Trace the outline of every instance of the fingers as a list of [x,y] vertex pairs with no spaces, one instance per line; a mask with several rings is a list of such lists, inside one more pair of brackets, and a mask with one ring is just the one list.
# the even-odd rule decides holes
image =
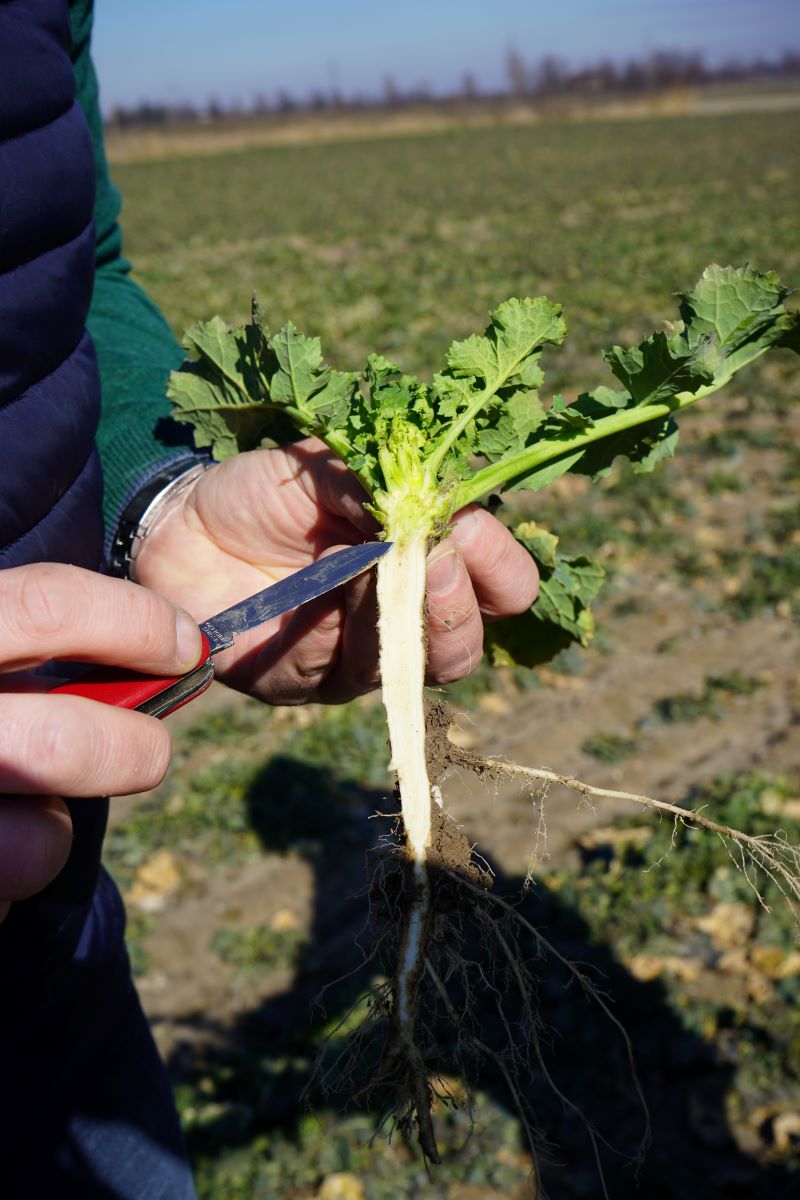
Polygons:
[[427,588],[427,626],[428,640],[427,663],[427,682],[443,684],[461,678],[477,666],[483,654],[483,624],[477,599],[459,547],[448,538],[431,552],[428,561]]
[[328,703],[341,703],[373,690],[381,685],[378,666],[379,642],[377,623],[378,617],[376,589],[376,572],[372,570],[352,581],[345,590],[342,634],[337,667],[325,681],[322,698]]
[[166,773],[172,743],[167,729],[155,719],[79,697],[0,693],[0,793],[46,796],[53,794],[68,796],[118,795],[147,790],[157,785]]
[[[427,680],[432,683],[449,683],[471,672],[483,656],[483,622],[527,610],[538,590],[538,576],[531,558],[498,521],[482,509],[466,509],[456,518],[451,534],[432,551],[428,561],[427,633],[428,641]],[[275,704],[294,704],[311,701],[340,704],[379,686],[377,619],[373,571],[332,594],[297,610],[261,648],[254,634],[252,652],[225,674],[225,682]]]
[[69,814],[63,802],[54,796],[41,796],[34,799],[8,796],[0,798],[0,923],[6,917],[11,902],[24,899],[40,891],[57,876],[67,861],[72,843],[72,829]]
[[155,549],[161,558],[172,535],[170,524],[179,526],[175,536],[185,542],[187,524],[192,537],[201,531],[218,549],[252,563],[264,566],[293,568],[310,553],[315,556],[333,543],[349,544],[375,534],[377,523],[362,507],[367,496],[351,472],[320,440],[311,438],[277,450],[252,451],[227,460],[202,476],[188,497],[183,522],[165,517],[156,527],[149,546],[144,549],[136,569],[141,579],[151,582],[140,570],[143,561],[145,573],[156,568],[151,561]]
[[337,663],[343,622],[343,612],[340,591],[333,592],[302,606],[284,620],[276,632],[263,644],[259,646],[258,631],[252,634],[253,649],[239,655],[238,660],[224,673],[224,682],[272,704],[293,705],[321,699],[320,690]]
[[321,511],[329,513],[348,522],[367,536],[374,536],[378,529],[377,521],[363,507],[368,497],[361,485],[349,469],[319,438],[308,438],[286,448],[287,458],[295,464],[299,481],[308,497]]
[[0,666],[6,688],[0,695],[0,922],[6,917],[10,903],[40,891],[61,871],[71,850],[71,826],[68,812],[58,796],[114,795],[150,789],[162,779],[169,761],[170,738],[166,729],[154,719],[77,697],[51,695],[29,690],[14,672],[56,658],[76,658],[169,675],[191,668],[200,655],[200,634],[195,622],[158,596],[127,582],[107,579],[81,569],[57,564],[43,564],[0,571]]
[[[217,675],[227,684],[274,704],[297,704],[305,702],[342,703],[377,687],[379,683],[378,660],[377,607],[375,597],[375,571],[367,571],[329,593],[302,606],[273,626],[274,632],[263,642],[264,629],[256,630],[238,639],[236,651],[218,656]],[[341,545],[329,545],[326,556],[345,548]]]
[[459,679],[473,670],[483,655],[483,622],[523,612],[534,602],[538,589],[538,575],[533,561],[504,526],[483,509],[471,507],[456,515],[450,535],[431,552],[428,562],[428,677],[430,682],[445,683]]
[[39,564],[0,571],[0,670],[19,670],[56,658],[70,658],[130,667],[143,672],[168,675],[180,673],[194,666],[201,653],[200,633],[194,620],[155,593],[130,582],[106,578],[80,568],[56,564]]
[[526,611],[537,597],[539,584],[538,573],[530,555],[514,538],[510,531],[488,512],[476,506],[470,506],[456,515],[449,538],[443,543],[452,542],[460,551],[483,617],[493,619],[505,617]]

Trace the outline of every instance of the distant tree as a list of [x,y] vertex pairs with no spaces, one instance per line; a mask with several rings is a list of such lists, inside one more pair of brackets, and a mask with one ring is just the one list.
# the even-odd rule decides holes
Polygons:
[[469,101],[473,101],[477,99],[480,93],[476,77],[471,71],[467,71],[462,75],[459,94],[460,98]]
[[341,90],[339,78],[339,69],[338,65],[335,61],[331,61],[328,65],[328,71],[330,82],[329,95],[331,108],[338,109],[345,107],[345,101]]
[[624,65],[621,72],[620,81],[621,85],[624,90],[633,92],[642,91],[646,87],[648,76],[645,65],[641,61],[633,60],[628,60]]
[[508,84],[508,89],[512,97],[521,98],[529,94],[531,90],[531,77],[529,69],[520,53],[515,49],[509,48],[505,60],[505,71]]
[[534,76],[536,91],[544,95],[550,95],[555,94],[564,89],[569,79],[569,71],[565,63],[560,59],[554,56],[546,56],[539,63]]
[[325,111],[329,106],[329,99],[321,90],[315,89],[310,94],[307,106],[310,110],[316,112]]
[[390,108],[399,106],[403,102],[403,97],[401,91],[392,75],[388,74],[383,78],[382,93],[383,102],[385,106]]
[[[656,92],[676,86],[699,86],[712,81],[738,82],[744,79],[764,77],[775,79],[800,77],[800,50],[788,50],[772,60],[756,57],[749,60],[731,59],[711,68],[700,53],[660,49],[645,57],[616,63],[608,58],[578,67],[570,67],[556,55],[545,56],[535,67],[530,66],[519,49],[510,46],[505,58],[506,92],[485,97],[496,101],[504,94],[516,99],[531,97],[599,95],[622,91],[630,94]],[[130,107],[116,106],[108,112],[107,125],[119,129],[207,119],[214,121],[246,111],[258,116],[271,112],[285,115],[295,111],[357,110],[374,107],[376,98],[354,93],[345,98],[339,89],[336,64],[330,64],[330,89],[317,88],[300,102],[285,89],[278,90],[273,104],[264,92],[257,92],[244,109],[239,101],[226,107],[215,97],[199,108],[188,101],[170,105],[148,101]],[[408,103],[431,104],[440,96],[424,81],[402,91],[392,74],[385,75],[378,103],[392,109]],[[467,69],[448,97],[451,102],[473,101],[481,95],[476,74]]]
[[282,89],[278,91],[276,98],[276,108],[279,113],[285,115],[295,111],[298,107],[297,101],[285,90]]

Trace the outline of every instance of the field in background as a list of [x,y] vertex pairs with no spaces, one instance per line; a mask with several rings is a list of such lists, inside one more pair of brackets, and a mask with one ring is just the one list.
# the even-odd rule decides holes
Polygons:
[[[347,368],[374,349],[423,374],[437,368],[450,339],[483,327],[489,308],[507,296],[545,294],[566,304],[567,346],[545,355],[548,388],[570,395],[608,379],[599,351],[617,340],[632,341],[675,314],[674,296],[710,261],[777,269],[786,282],[800,284],[800,121],[785,113],[473,129],[117,164],[128,254],[175,329],[216,312],[242,320],[254,287],[272,327],[287,319],[321,337],[330,361]],[[144,1001],[174,1077],[204,1200],[395,1200],[487,1200],[524,1196],[530,1161],[499,1079],[482,1077],[473,1135],[463,1106],[436,1116],[449,1163],[429,1179],[417,1154],[398,1141],[369,1143],[380,1113],[343,1112],[313,1083],[306,1108],[299,1098],[326,1032],[340,1046],[368,968],[325,995],[325,1011],[309,1007],[322,986],[357,966],[352,938],[363,925],[363,855],[385,825],[366,816],[390,808],[382,718],[373,697],[341,709],[268,710],[219,696],[202,711],[193,705],[176,726],[176,759],[168,780],[152,797],[118,806],[106,857],[129,897],[131,948]],[[610,575],[595,645],[531,676],[484,672],[451,690],[457,740],[482,750],[576,774],[599,784],[709,805],[709,813],[759,831],[781,827],[800,840],[800,699],[796,624],[800,609],[798,366],[787,353],[751,370],[724,397],[685,417],[679,457],[653,478],[614,474],[589,496],[583,480],[563,480],[531,505],[537,519],[558,529],[566,551],[599,553]],[[525,910],[561,951],[598,969],[633,1039],[654,1123],[654,1142],[637,1188],[623,1155],[635,1152],[641,1126],[620,1046],[546,961],[542,963],[540,998],[556,1080],[624,1154],[606,1163],[614,1198],[790,1197],[800,1177],[800,957],[786,910],[762,910],[722,847],[707,838],[683,835],[667,858],[672,828],[634,821],[619,809],[594,812],[554,788],[545,798],[450,778],[445,802],[492,862],[501,894],[517,894],[545,823],[548,835]],[[546,1170],[554,1199],[600,1195],[587,1137],[536,1078],[530,1086],[556,1164]]]
[[448,100],[362,108],[330,107],[322,110],[302,109],[279,113],[230,115],[221,119],[174,120],[158,124],[111,125],[107,131],[107,149],[112,162],[150,161],[183,156],[214,154],[269,145],[338,142],[353,139],[441,133],[464,129],[527,127],[544,123],[583,122],[595,120],[635,120],[669,116],[702,116],[726,114],[792,112],[800,108],[800,80],[755,78],[744,81],[706,84],[700,87],[678,86],[643,95],[615,94],[548,96],[533,102],[508,97],[491,100],[452,98]]

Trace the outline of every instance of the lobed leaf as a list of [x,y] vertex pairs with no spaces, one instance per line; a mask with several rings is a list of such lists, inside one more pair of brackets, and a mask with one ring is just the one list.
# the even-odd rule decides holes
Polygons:
[[301,432],[309,434],[344,427],[348,418],[353,390],[357,376],[332,370],[323,363],[320,339],[309,337],[299,332],[289,321],[269,342],[279,367],[270,379],[270,397],[273,404],[298,411],[297,425]]
[[774,272],[760,273],[748,266],[736,269],[713,264],[705,269],[694,290],[681,295],[680,312],[684,327],[680,337],[687,346],[694,347],[706,340],[711,342],[718,357],[715,378],[722,382],[773,345],[790,344],[798,337],[800,314],[786,310],[784,303],[789,293]]
[[531,354],[545,343],[560,344],[567,333],[560,306],[540,297],[532,300],[512,298],[499,305],[491,315],[491,323],[482,337],[474,335],[464,341],[452,343],[445,359],[450,372],[456,377],[471,377],[483,381],[487,388],[494,390],[515,379],[524,386],[539,385],[540,379],[536,372],[536,361],[531,362]]
[[548,661],[574,641],[586,647],[594,634],[594,621],[590,606],[605,580],[602,566],[585,556],[567,558],[558,552],[558,537],[533,522],[524,522],[511,531],[536,561],[540,576],[540,590],[536,600],[527,613],[488,625],[486,632],[487,649],[494,665],[521,665],[531,667]]
[[264,369],[264,356],[268,349],[260,327],[253,325],[229,329],[218,316],[187,329],[183,344],[194,357],[183,364],[181,370],[171,374],[167,390],[175,418],[193,426],[196,446],[211,448],[213,456],[219,460],[232,456],[240,449],[253,447],[264,443],[285,444],[296,437],[292,423],[274,411],[270,404],[269,387]]
[[474,444],[475,451],[493,462],[510,451],[524,448],[545,419],[545,410],[536,392],[516,391],[504,406],[496,406],[490,416],[477,423],[478,429]]
[[704,336],[714,336],[721,346],[737,346],[748,336],[770,324],[783,314],[783,303],[789,293],[774,272],[760,273],[749,266],[737,269],[711,264],[704,271],[693,291],[681,294],[680,314],[685,326],[687,343],[694,345]]
[[680,338],[671,341],[660,331],[641,343],[639,347],[626,350],[616,346],[603,355],[617,378],[622,382],[633,403],[638,405],[651,404],[668,401],[681,392],[695,393],[703,386],[711,383],[714,377],[714,370],[707,360],[708,345],[702,340],[690,348],[684,346]]

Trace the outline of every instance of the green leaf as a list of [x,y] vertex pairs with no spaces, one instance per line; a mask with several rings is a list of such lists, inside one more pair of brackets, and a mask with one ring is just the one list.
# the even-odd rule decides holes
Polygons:
[[601,588],[604,578],[603,567],[586,557],[568,558],[557,553],[558,537],[532,522],[525,522],[513,529],[514,536],[528,551],[536,561],[540,575],[540,588],[538,597],[527,613],[488,625],[486,632],[487,649],[495,665],[520,665],[532,667],[548,661],[572,642],[587,646],[594,633],[594,622],[590,605]]
[[714,379],[714,371],[704,357],[707,346],[700,341],[690,349],[684,348],[679,340],[675,342],[668,340],[665,334],[658,332],[637,347],[624,350],[617,345],[603,355],[615,375],[623,384],[635,403],[641,405],[668,401],[681,392],[694,393]]
[[264,358],[269,356],[263,331],[255,324],[229,329],[219,317],[192,327],[186,332],[183,345],[195,356],[170,376],[167,393],[172,402],[175,419],[192,425],[196,446],[211,447],[214,458],[220,460],[268,440],[274,444],[284,444],[296,438],[294,426],[271,408],[268,383],[263,373]]
[[593,416],[587,412],[583,411],[579,404],[567,405],[561,395],[555,395],[547,418],[547,433],[554,432],[561,437],[566,432],[581,432],[592,427],[595,422]]
[[[433,529],[445,525],[452,509],[493,492],[540,489],[570,470],[597,478],[607,473],[617,455],[629,458],[636,472],[648,472],[674,452],[678,432],[671,414],[724,385],[733,373],[774,345],[800,349],[800,316],[784,307],[787,292],[775,275],[712,265],[680,302],[681,322],[631,348],[613,347],[604,357],[625,390],[600,387],[567,404],[557,395],[546,412],[538,395],[543,379],[540,361],[543,345],[560,343],[566,334],[561,307],[544,298],[508,300],[498,306],[485,333],[452,343],[443,369],[428,386],[380,355],[371,355],[360,375],[333,370],[324,364],[319,340],[300,333],[290,322],[271,339],[263,329],[256,306],[252,324],[231,331],[218,318],[189,330],[186,343],[193,359],[171,377],[169,391],[177,418],[193,425],[198,445],[211,445],[217,458],[262,443],[265,438],[281,445],[299,433],[320,435],[356,474],[371,495],[373,510],[385,524],[400,510],[419,523],[421,495]],[[578,580],[584,565],[558,561],[544,580],[537,619],[584,641],[590,634],[590,620]]]
[[714,378],[724,381],[772,345],[797,345],[800,316],[785,309],[784,302],[789,293],[774,272],[760,273],[748,266],[735,269],[711,264],[703,273],[694,290],[681,296],[680,311],[684,326],[681,338],[691,348],[710,338],[720,359]]
[[580,448],[574,451],[566,451],[560,456],[510,478],[502,485],[504,492],[510,493],[520,490],[535,492],[543,489],[577,466],[583,458],[586,452],[585,448]]
[[800,312],[796,312],[788,315],[790,319],[785,323],[785,327],[779,340],[776,345],[782,348],[793,350],[795,353],[800,354]]
[[763,327],[783,312],[783,302],[789,293],[774,272],[758,273],[749,266],[737,269],[712,264],[706,268],[693,291],[681,295],[680,313],[686,329],[688,343],[695,346],[703,337],[714,336],[721,346],[737,346],[753,331]]
[[308,337],[298,332],[292,323],[288,322],[270,341],[270,346],[276,357],[279,368],[270,380],[270,394],[273,403],[298,410],[300,415],[297,423],[302,432],[315,433],[319,429],[342,428],[346,422],[356,379],[355,375],[331,370],[323,364],[320,339]]
[[534,387],[542,381],[535,362],[530,363],[530,354],[546,343],[561,344],[566,333],[566,327],[562,317],[562,307],[541,297],[533,300],[511,298],[500,305],[491,315],[491,323],[482,337],[474,335],[464,341],[452,343],[447,355],[447,365],[454,376],[475,378],[483,381],[488,388],[495,390],[504,383],[517,381],[524,386],[531,386],[530,380],[536,380]]
[[464,478],[471,455],[480,453],[493,462],[521,450],[534,440],[545,416],[536,391],[544,378],[538,362],[543,344],[562,342],[566,330],[560,307],[543,298],[521,300],[513,298],[500,305],[491,315],[491,323],[482,337],[474,336],[451,345],[447,355],[447,370],[435,376],[430,394],[438,426],[425,456],[439,479]]
[[533,521],[528,521],[516,526],[513,532],[516,539],[523,544],[536,561],[538,566],[553,571],[557,565],[557,548],[559,540],[558,536]]
[[589,445],[574,468],[576,473],[588,475],[595,481],[609,474],[616,457],[628,458],[636,474],[650,473],[658,465],[673,455],[677,447],[679,432],[677,425],[671,415],[620,432]]
[[510,450],[521,449],[526,445],[530,437],[539,427],[545,418],[545,412],[536,392],[519,391],[514,393],[503,406],[495,406],[487,424],[479,430],[475,443],[475,450],[492,461],[499,458]]
[[525,614],[493,623],[486,629],[485,646],[486,652],[493,666],[506,667],[521,666],[532,668],[544,665],[552,660],[557,654],[570,646],[574,640],[567,631],[548,621],[540,619],[532,609]]
[[589,605],[601,587],[604,577],[602,567],[585,557],[570,559],[560,558],[555,570],[541,582],[539,595],[535,604],[536,614],[540,619],[549,621],[566,631],[584,646],[588,645],[594,633],[594,622]]

